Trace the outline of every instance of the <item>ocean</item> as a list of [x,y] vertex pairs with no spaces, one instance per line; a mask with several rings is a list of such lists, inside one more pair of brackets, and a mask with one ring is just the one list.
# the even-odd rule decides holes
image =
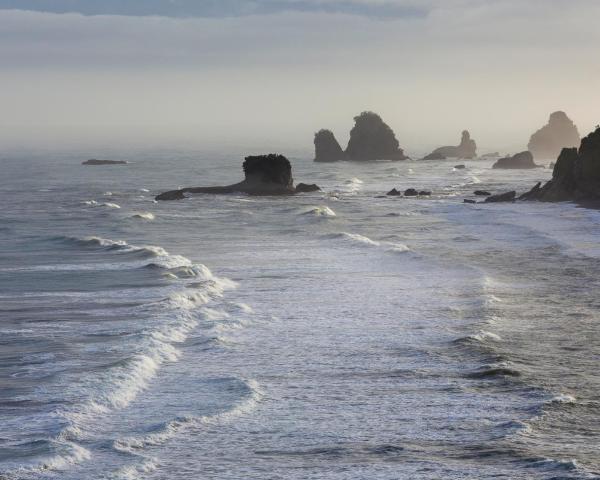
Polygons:
[[[3,154],[1,160],[0,209],[0,478],[4,480],[191,479],[600,479],[600,212],[567,204],[517,203],[464,205],[462,201],[476,189],[522,192],[551,176],[551,169],[492,171],[492,160],[465,161],[465,170],[455,170],[453,161],[420,161],[316,164],[307,156],[290,157],[296,182],[318,183],[323,191],[291,197],[199,196],[181,201],[154,203],[155,194],[178,187],[229,184],[242,179],[240,152],[220,152],[127,150],[128,165],[87,167],[79,164],[89,156],[77,151]],[[393,187],[432,190],[431,198],[381,197]]]

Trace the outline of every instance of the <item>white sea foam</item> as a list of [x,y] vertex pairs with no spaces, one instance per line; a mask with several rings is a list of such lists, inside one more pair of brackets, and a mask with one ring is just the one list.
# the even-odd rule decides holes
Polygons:
[[410,251],[409,247],[403,244],[399,243],[383,241],[377,241],[373,240],[368,237],[359,234],[344,232],[334,236],[336,236],[364,246],[373,247],[379,247],[384,249],[389,252],[398,253],[402,253]]
[[155,215],[153,213],[149,212],[140,212],[133,215],[132,216],[133,218],[151,221],[155,219]]
[[490,341],[498,342],[502,341],[502,338],[498,335],[488,331],[482,330],[477,333],[472,335],[470,335],[467,337],[481,342]]
[[576,398],[574,396],[567,394],[560,394],[558,395],[553,397],[550,401],[550,403],[559,404],[573,404],[577,402]]
[[317,216],[322,217],[335,217],[336,213],[330,208],[326,206],[319,206],[311,209],[305,212],[304,213],[304,214]]

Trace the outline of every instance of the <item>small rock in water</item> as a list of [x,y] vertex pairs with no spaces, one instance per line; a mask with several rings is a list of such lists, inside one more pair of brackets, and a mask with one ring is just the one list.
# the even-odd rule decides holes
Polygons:
[[485,200],[486,203],[513,202],[515,201],[516,193],[515,191],[511,191],[502,194],[494,195],[487,197]]
[[470,199],[464,199],[463,203],[473,204],[478,203],[474,200]]
[[410,188],[406,190],[405,189],[404,196],[417,196],[419,195],[418,191],[412,188]]
[[474,192],[474,195],[479,196],[491,196],[492,194],[490,192],[481,190],[478,190]]
[[322,189],[315,184],[310,184],[300,183],[296,185],[296,193],[300,193],[311,192],[319,191]]
[[401,194],[402,193],[395,188],[391,189],[386,195],[391,196],[400,196]]
[[419,196],[429,196],[431,195],[431,191],[426,191],[424,190],[419,192]]
[[458,164],[460,165],[455,165],[454,168],[457,169],[464,169],[467,167],[463,164]]

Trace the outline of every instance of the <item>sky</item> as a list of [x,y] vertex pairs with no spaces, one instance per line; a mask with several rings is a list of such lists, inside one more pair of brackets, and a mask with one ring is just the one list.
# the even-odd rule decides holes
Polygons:
[[600,0],[0,0],[0,146],[136,142],[163,145],[178,144],[256,146],[311,151],[314,131],[330,127],[344,146],[355,115],[367,109],[377,112],[394,129],[402,147],[411,153],[458,142],[462,129],[469,129],[482,149],[508,151],[524,149],[531,133],[541,127],[554,110],[565,110],[584,135],[600,122],[600,57],[597,50],[600,43]]

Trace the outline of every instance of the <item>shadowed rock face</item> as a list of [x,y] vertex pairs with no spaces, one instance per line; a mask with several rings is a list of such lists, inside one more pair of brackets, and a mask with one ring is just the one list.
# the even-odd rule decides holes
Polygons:
[[315,134],[314,142],[315,148],[315,162],[332,162],[346,159],[345,154],[334,135],[330,130],[323,129]]
[[536,159],[554,159],[559,155],[563,148],[574,147],[579,148],[581,139],[577,128],[565,113],[561,111],[551,113],[548,124],[543,127],[532,135],[529,143],[528,148]]
[[243,166],[245,180],[236,184],[226,186],[206,187],[191,187],[165,192],[155,197],[158,200],[173,200],[185,198],[185,194],[198,194],[205,193],[212,194],[245,193],[252,195],[288,195],[303,192],[309,192],[319,190],[319,186],[313,185],[299,184],[298,189],[294,187],[290,162],[284,156],[275,154],[246,157]]
[[600,199],[600,127],[582,140],[580,148],[564,148],[557,160],[553,172],[553,178],[542,187],[539,183],[531,191],[521,196],[522,200],[563,201],[573,200],[579,201]]
[[471,139],[470,134],[467,130],[462,132],[461,143],[457,146],[446,146],[438,148],[424,158],[425,160],[442,159],[450,157],[451,158],[460,158],[471,159],[476,157],[477,146],[475,141]]
[[536,168],[539,166],[534,163],[532,154],[528,151],[524,151],[513,156],[499,159],[493,166],[494,169],[529,169]]
[[400,147],[393,131],[376,113],[370,112],[364,112],[354,118],[355,124],[350,133],[350,139],[346,150],[346,154],[349,159],[362,161],[367,160],[404,160],[407,158]]

